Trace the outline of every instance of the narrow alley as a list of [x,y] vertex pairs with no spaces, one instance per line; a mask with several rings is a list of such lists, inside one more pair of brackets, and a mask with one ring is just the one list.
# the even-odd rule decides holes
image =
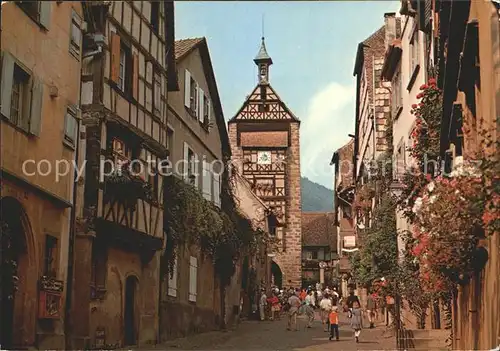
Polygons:
[[162,345],[162,349],[197,350],[290,350],[303,351],[326,350],[346,351],[353,350],[392,350],[396,348],[395,339],[382,323],[374,329],[363,329],[360,339],[360,343],[356,344],[353,337],[353,332],[345,315],[340,322],[340,341],[329,341],[329,334],[324,331],[317,313],[312,329],[306,329],[306,322],[303,316],[298,319],[299,331],[286,331],[286,318],[276,321],[243,321],[235,331],[205,333],[187,338],[177,339]]

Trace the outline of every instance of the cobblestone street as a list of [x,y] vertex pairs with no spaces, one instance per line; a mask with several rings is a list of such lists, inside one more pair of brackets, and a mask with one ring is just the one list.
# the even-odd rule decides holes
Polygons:
[[386,330],[385,326],[381,325],[374,329],[364,329],[361,334],[360,341],[357,345],[353,339],[353,333],[348,323],[347,318],[343,317],[340,324],[340,341],[329,341],[327,332],[324,332],[318,314],[311,329],[305,329],[306,323],[304,317],[299,317],[299,331],[286,331],[286,320],[261,322],[253,321],[246,321],[241,323],[236,331],[224,332],[212,332],[172,341],[163,346],[170,350],[293,350],[302,351],[325,350],[395,350],[395,340]]

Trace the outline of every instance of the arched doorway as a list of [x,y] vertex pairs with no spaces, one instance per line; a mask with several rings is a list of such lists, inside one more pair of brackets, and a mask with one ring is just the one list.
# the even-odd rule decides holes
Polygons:
[[27,291],[26,286],[29,261],[27,236],[30,229],[26,214],[22,206],[16,199],[9,197],[4,197],[0,201],[1,218],[0,216],[1,234],[1,285],[0,289],[1,311],[0,344],[3,349],[14,349],[22,346],[23,335],[19,334],[23,329],[24,315],[24,299]]
[[272,273],[273,284],[277,286],[281,289],[283,286],[283,275],[281,270],[278,264],[274,261],[272,261],[271,266],[271,275]]
[[126,280],[125,287],[125,293],[124,316],[124,342],[125,346],[137,345],[137,318],[136,314],[137,312],[136,305],[138,282],[137,277],[133,276],[129,276]]

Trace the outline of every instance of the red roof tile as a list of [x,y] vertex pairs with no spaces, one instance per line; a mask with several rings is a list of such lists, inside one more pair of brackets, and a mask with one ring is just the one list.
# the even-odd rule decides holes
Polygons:
[[176,40],[175,43],[175,56],[176,60],[178,60],[183,57],[195,47],[198,43],[202,42],[206,38],[189,38],[187,39]]
[[335,224],[335,212],[302,212],[302,246],[328,246],[336,251],[337,235],[337,230]]

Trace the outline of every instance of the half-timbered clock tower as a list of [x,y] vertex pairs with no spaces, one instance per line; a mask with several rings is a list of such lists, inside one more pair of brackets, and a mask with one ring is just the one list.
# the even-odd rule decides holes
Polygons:
[[300,121],[289,109],[271,86],[269,81],[269,69],[273,62],[266,49],[263,37],[262,43],[259,51],[254,61],[258,68],[258,83],[236,114],[228,123],[233,163],[249,182],[255,192],[276,215],[277,221],[271,227],[271,232],[280,239],[280,247],[273,260],[272,275],[282,274],[278,279],[284,285],[292,284],[297,288],[301,283],[301,198],[300,175],[300,144],[299,137]]

